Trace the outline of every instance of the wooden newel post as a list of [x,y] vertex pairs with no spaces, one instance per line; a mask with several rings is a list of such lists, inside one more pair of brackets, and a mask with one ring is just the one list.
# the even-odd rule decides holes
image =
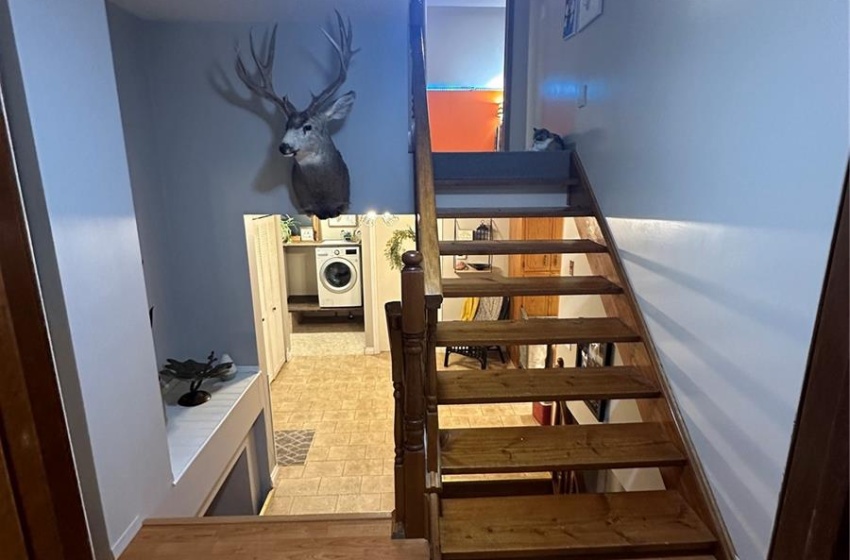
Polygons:
[[426,494],[425,419],[425,385],[426,315],[424,273],[421,265],[423,260],[422,254],[416,251],[408,251],[403,256],[404,268],[402,272],[402,334],[404,354],[404,450],[405,534],[406,538],[424,538],[426,534]]

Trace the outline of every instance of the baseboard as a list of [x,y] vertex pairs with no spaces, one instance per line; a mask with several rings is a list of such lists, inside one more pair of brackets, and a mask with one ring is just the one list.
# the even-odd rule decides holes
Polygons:
[[142,526],[142,518],[138,515],[124,532],[111,547],[112,553],[114,558],[119,558],[120,556],[126,549],[138,533]]
[[365,355],[376,355],[380,353],[381,352],[374,347],[365,347],[364,352]]

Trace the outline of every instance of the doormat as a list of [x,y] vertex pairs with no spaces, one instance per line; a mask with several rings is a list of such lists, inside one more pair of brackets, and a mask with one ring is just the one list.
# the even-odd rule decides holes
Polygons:
[[275,448],[277,464],[283,466],[303,465],[305,463],[315,432],[314,430],[283,430],[274,432]]

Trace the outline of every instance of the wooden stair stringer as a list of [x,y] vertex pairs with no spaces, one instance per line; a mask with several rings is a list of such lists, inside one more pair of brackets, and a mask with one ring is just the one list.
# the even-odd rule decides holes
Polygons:
[[717,537],[717,549],[714,553],[718,560],[736,560],[734,546],[725,524],[679,407],[667,378],[624,266],[608,223],[602,213],[578,154],[574,151],[571,155],[573,171],[580,185],[572,190],[577,201],[592,208],[595,218],[574,218],[580,238],[593,241],[608,248],[607,253],[586,255],[592,274],[606,278],[622,287],[622,296],[600,295],[607,317],[617,317],[628,327],[641,336],[643,344],[622,345],[618,350],[624,365],[640,369],[661,391],[662,399],[636,400],[643,422],[655,422],[663,425],[670,439],[688,458],[688,464],[681,468],[661,467],[659,471],[667,489],[677,490]]

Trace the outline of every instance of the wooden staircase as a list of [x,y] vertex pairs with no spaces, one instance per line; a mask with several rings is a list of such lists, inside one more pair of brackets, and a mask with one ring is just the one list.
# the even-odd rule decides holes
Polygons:
[[[605,222],[576,152],[431,154],[427,117],[422,30],[414,17],[412,30],[418,251],[405,254],[401,302],[387,304],[396,404],[396,536],[428,538],[433,559],[640,558],[680,558],[733,560],[732,547],[669,388]],[[636,399],[643,422],[612,424],[440,429],[440,407],[545,401],[577,401],[587,399]],[[590,375],[574,368],[511,369],[475,371],[437,371],[437,349],[449,346],[546,345],[601,342],[615,343],[626,366],[598,368]],[[609,316],[601,318],[532,319],[524,321],[438,321],[444,298],[544,296],[596,295],[602,297]],[[596,274],[576,277],[514,278],[501,277],[441,279],[440,255],[587,254]],[[583,219],[585,238],[548,241],[507,240],[439,241],[437,218],[553,216]],[[600,493],[561,493],[553,482],[559,474],[627,468],[658,468],[666,488],[652,491]],[[524,199],[530,191],[549,203],[512,207],[503,201]],[[455,482],[454,475],[495,475],[475,482]],[[528,473],[550,474],[551,479],[521,477]]]

